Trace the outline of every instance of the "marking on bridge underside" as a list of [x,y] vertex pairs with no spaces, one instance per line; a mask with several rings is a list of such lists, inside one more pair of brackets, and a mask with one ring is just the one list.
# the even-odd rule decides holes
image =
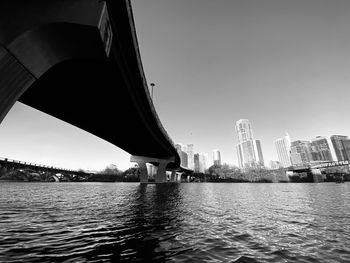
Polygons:
[[104,3],[103,8],[101,14],[100,20],[98,26],[103,43],[105,47],[105,51],[108,57],[109,55],[112,43],[113,34],[110,21],[107,7],[106,3]]

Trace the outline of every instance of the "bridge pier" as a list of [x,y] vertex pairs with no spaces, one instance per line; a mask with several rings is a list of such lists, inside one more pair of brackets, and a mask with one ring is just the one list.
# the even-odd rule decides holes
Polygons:
[[138,165],[140,173],[140,183],[148,183],[148,172],[147,168],[146,163],[138,163]]
[[157,172],[155,176],[155,182],[158,183],[166,183],[167,181],[166,169],[167,165],[171,162],[174,162],[174,158],[166,159],[161,159],[149,157],[141,156],[136,156],[132,155],[130,159],[131,162],[135,162],[138,164],[140,172],[140,183],[148,183],[148,173],[146,165],[146,163],[157,164],[158,164],[158,167]]
[[181,182],[182,172],[176,172],[176,174],[175,181],[180,182]]
[[173,171],[171,171],[170,182],[176,182],[177,180],[177,174],[175,170]]
[[157,172],[155,178],[155,182],[158,183],[163,183],[167,182],[166,169],[166,167],[169,162],[167,161],[163,162],[160,162],[158,166]]

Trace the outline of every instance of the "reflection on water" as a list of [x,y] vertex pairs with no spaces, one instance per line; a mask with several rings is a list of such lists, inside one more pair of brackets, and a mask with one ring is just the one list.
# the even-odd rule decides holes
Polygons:
[[128,262],[132,261],[177,262],[350,262],[350,184],[214,184],[216,183],[142,185],[131,183],[0,183],[0,262]]

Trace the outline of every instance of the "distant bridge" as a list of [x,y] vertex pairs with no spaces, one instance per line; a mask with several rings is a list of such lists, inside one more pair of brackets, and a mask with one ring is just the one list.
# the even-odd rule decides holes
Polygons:
[[307,164],[297,165],[295,165],[289,168],[289,170],[302,170],[313,169],[317,169],[333,167],[344,166],[348,166],[350,165],[350,161],[346,160],[342,161],[319,161]]
[[341,166],[347,166],[345,165],[349,166],[349,164],[350,164],[348,160],[343,160],[345,161],[337,161],[327,162],[323,162],[315,164],[310,164],[310,168],[315,169],[325,168]]
[[156,182],[166,182],[166,169],[174,174],[181,169],[179,156],[172,141],[163,127],[154,108],[148,89],[140,57],[130,0],[107,1],[87,0],[52,0],[48,1],[32,0],[5,0],[0,2],[0,123],[17,100],[91,133],[121,148],[132,155],[130,160],[138,163],[141,171],[141,182],[148,182],[146,163],[151,163],[157,166]]
[[60,180],[77,181],[85,181],[93,174],[80,170],[74,170],[38,164],[5,158],[0,158],[0,170],[1,174],[9,174],[15,171],[20,172],[24,174],[36,174],[41,177],[40,179],[45,178],[44,181],[56,180]]

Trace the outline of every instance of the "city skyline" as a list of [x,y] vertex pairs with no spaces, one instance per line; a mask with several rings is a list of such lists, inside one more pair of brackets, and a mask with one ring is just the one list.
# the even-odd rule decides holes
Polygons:
[[[350,55],[348,51],[350,41],[348,12],[350,8],[349,1],[330,2],[309,0],[305,1],[219,1],[214,3],[207,0],[177,1],[135,0],[132,4],[139,47],[147,81],[155,83],[153,97],[155,108],[163,125],[173,141],[185,141],[193,143],[199,152],[211,153],[212,149],[220,148],[223,163],[238,165],[234,146],[237,142],[232,137],[235,119],[247,118],[254,124],[254,130],[261,140],[265,162],[278,159],[274,143],[285,131],[289,132],[292,140],[314,138],[319,135],[326,136],[337,134],[350,135],[350,125],[346,121],[350,106],[345,101],[350,94],[349,83]],[[44,115],[17,102],[0,127],[0,156],[70,168],[101,169],[112,163],[123,169],[133,166],[127,153],[87,133]]]
[[[114,163],[121,169],[126,169],[135,165],[129,162],[129,154],[125,152],[121,155],[125,159],[121,162],[117,162],[109,157],[112,156],[107,154],[115,151],[114,146],[106,142],[106,145],[100,144],[99,139],[92,135],[88,135],[85,139],[88,143],[92,142],[100,147],[104,147],[105,157],[102,161],[102,165],[99,167],[102,169],[109,165]],[[64,124],[72,132],[73,137],[69,138],[69,137],[64,138],[65,142],[64,147],[70,147],[74,146],[74,140],[80,137],[81,133],[87,133],[79,129],[68,124]],[[49,158],[38,159],[34,160],[29,158],[29,160],[19,157],[17,157],[17,160],[30,161],[41,163],[49,165],[58,165],[61,163],[56,161]],[[46,120],[45,124],[49,123],[51,126],[63,128],[59,125],[61,121],[51,117],[47,117],[48,121]],[[51,148],[50,142],[49,141],[43,145],[37,147],[44,152]],[[34,109],[22,109],[21,114],[22,114],[28,117],[32,114],[31,111],[37,111]],[[20,142],[15,145],[12,144],[10,148],[15,150],[20,153],[22,152],[22,148],[20,148]],[[274,158],[266,159],[266,167],[269,161],[274,161],[278,160],[278,154],[276,149],[273,149],[276,153]],[[32,118],[28,118],[27,122],[33,125],[43,125],[44,123],[37,122],[37,123],[30,120]],[[232,165],[239,166],[238,162],[228,162],[222,161],[222,164],[225,163]],[[68,165],[64,167],[71,168],[76,168],[91,169],[91,168],[72,166]],[[34,136],[33,139],[39,139],[38,136],[46,133],[44,128],[43,132]],[[330,134],[325,136],[329,138],[332,136],[342,136],[347,137],[347,135],[340,135]],[[5,156],[6,157],[16,159],[17,154],[7,154],[11,157]],[[29,107],[20,103],[14,107],[18,107],[29,108]],[[77,147],[77,151],[83,152],[85,148],[81,147]],[[208,159],[207,168],[215,163],[210,161]],[[16,120],[10,120],[11,125],[16,125]],[[127,164],[123,167],[118,165],[124,161]],[[36,116],[45,115],[47,114],[36,112]],[[337,157],[333,149],[332,151],[332,158]],[[26,136],[18,136],[18,138],[26,138]],[[16,131],[16,134],[21,134],[21,131]],[[91,153],[91,158],[95,158],[93,153]],[[311,142],[311,139],[307,139],[303,140]],[[290,141],[299,141],[292,137],[294,139]],[[0,141],[5,137],[1,136]],[[266,144],[262,139],[262,144]],[[66,145],[66,143],[71,143],[71,145]],[[110,163],[107,163],[108,159],[110,159]],[[120,148],[117,150],[123,152]],[[66,158],[62,160],[63,164]],[[2,130],[0,128],[0,136]],[[318,136],[313,136],[311,137],[315,138]],[[333,143],[331,148],[334,148]],[[74,162],[74,157],[71,157]],[[5,125],[7,124],[5,119]],[[304,139],[307,136],[303,136]],[[2,145],[7,145],[3,143]],[[193,146],[193,144],[189,144]],[[263,152],[264,155],[264,149]]]

